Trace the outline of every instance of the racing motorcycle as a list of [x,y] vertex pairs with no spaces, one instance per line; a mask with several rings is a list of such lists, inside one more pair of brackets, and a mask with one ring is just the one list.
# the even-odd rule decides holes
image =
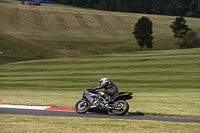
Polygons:
[[113,96],[111,97],[111,101],[109,101],[109,104],[105,97],[105,93],[101,91],[96,91],[91,88],[90,89],[86,89],[83,93],[82,97],[84,98],[80,100],[75,104],[75,111],[80,114],[86,113],[87,112],[91,109],[103,110],[107,110],[109,112],[114,114],[115,115],[124,115],[128,112],[129,108],[129,104],[124,100],[127,100],[132,99],[133,96],[130,96],[133,94],[130,92],[121,92],[117,93]]

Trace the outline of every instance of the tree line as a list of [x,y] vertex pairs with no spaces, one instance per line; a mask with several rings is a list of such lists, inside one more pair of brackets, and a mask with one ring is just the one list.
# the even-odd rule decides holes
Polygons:
[[151,14],[165,15],[178,16],[196,17],[200,17],[200,0],[51,0],[57,2],[58,2],[62,4],[71,5],[80,7],[91,8],[101,10],[113,11],[122,12],[138,13]]

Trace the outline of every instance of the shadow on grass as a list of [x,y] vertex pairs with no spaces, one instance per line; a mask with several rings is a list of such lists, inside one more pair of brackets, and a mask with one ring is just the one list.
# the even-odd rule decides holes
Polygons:
[[149,116],[160,117],[164,117],[179,118],[187,118],[200,119],[199,116],[184,115],[169,114],[155,113],[144,113],[137,111],[135,112],[128,112],[128,115],[132,115],[143,116]]

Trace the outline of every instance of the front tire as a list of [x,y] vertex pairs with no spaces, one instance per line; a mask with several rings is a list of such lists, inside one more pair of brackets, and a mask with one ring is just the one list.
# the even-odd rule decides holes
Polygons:
[[87,100],[81,99],[83,100],[79,100],[75,105],[75,111],[80,114],[86,113],[89,109],[89,101]]
[[123,100],[119,100],[114,103],[114,104],[118,106],[113,109],[112,110],[113,114],[116,115],[120,115],[118,116],[124,115],[128,112],[129,108],[129,104],[125,101]]

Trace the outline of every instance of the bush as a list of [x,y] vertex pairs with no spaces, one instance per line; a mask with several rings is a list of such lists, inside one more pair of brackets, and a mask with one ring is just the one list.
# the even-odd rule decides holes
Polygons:
[[195,48],[200,47],[200,39],[197,35],[197,32],[193,31],[191,31],[187,33],[183,39],[183,40],[180,45],[180,48]]

